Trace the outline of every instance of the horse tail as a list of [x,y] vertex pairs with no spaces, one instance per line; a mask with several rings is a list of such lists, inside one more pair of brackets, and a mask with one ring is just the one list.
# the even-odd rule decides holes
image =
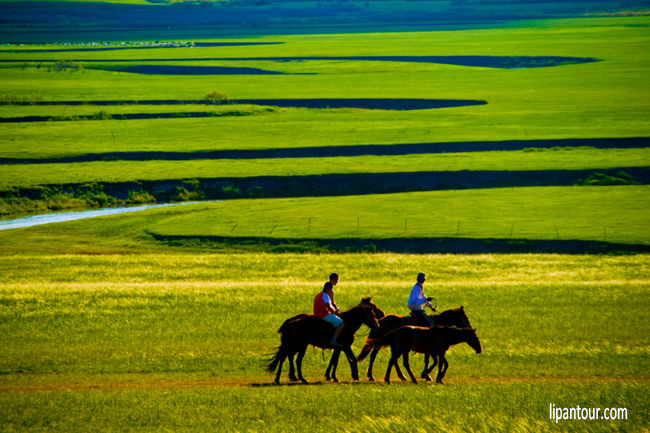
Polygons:
[[368,338],[362,350],[357,357],[357,362],[359,362],[363,361],[372,350],[375,346],[370,339],[371,338]]
[[282,358],[282,354],[284,351],[284,347],[280,346],[276,348],[276,352],[271,358],[266,368],[267,371],[272,373],[273,372],[277,369],[279,363]]

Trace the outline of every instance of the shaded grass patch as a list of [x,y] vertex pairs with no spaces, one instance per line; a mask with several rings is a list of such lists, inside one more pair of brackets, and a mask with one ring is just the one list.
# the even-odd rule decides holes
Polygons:
[[255,150],[242,149],[182,152],[160,151],[117,152],[92,153],[54,158],[0,158],[0,164],[26,164],[82,162],[116,160],[141,161],[160,160],[239,159],[278,158],[330,157],[376,155],[397,155],[463,152],[506,151],[524,150],[529,151],[566,148],[588,147],[602,149],[650,148],[650,137],[631,137],[629,138],[579,138],[532,140],[478,141],[436,143],[407,143],[403,144],[331,146],[288,148],[254,149]]

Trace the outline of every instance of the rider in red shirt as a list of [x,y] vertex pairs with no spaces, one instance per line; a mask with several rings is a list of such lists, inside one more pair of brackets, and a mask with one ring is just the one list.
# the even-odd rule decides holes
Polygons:
[[330,281],[325,283],[323,290],[317,294],[314,300],[314,315],[318,316],[336,328],[334,335],[329,345],[335,348],[341,346],[337,343],[337,339],[344,327],[343,321],[340,317],[339,311],[333,299],[333,287],[338,281],[338,275],[332,274],[330,277]]

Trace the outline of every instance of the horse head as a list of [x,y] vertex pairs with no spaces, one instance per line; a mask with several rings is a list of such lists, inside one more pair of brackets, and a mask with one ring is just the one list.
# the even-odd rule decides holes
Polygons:
[[[377,321],[375,309],[379,310],[378,307],[370,302],[370,298],[364,298],[359,306],[361,309],[363,315],[362,318],[362,323],[369,327],[371,329],[376,332],[380,332],[379,325]],[[364,302],[365,299],[368,302]],[[383,312],[380,313],[383,314]]]
[[476,329],[471,328],[467,328],[463,331],[465,331],[468,345],[474,349],[477,354],[481,354],[482,350],[481,344],[478,337],[476,333]]
[[362,298],[360,304],[363,305],[368,305],[372,308],[374,315],[377,320],[379,320],[385,316],[385,313],[375,304],[371,302],[371,297],[364,297],[366,298]]

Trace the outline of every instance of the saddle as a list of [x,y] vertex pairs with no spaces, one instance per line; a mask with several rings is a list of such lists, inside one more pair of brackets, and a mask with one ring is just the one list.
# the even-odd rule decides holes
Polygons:
[[[416,315],[414,311],[411,311],[409,317],[410,321],[413,326],[427,326],[428,328],[429,324],[427,323],[422,323],[418,316]],[[434,326],[435,324],[435,315],[433,316],[428,316]]]

